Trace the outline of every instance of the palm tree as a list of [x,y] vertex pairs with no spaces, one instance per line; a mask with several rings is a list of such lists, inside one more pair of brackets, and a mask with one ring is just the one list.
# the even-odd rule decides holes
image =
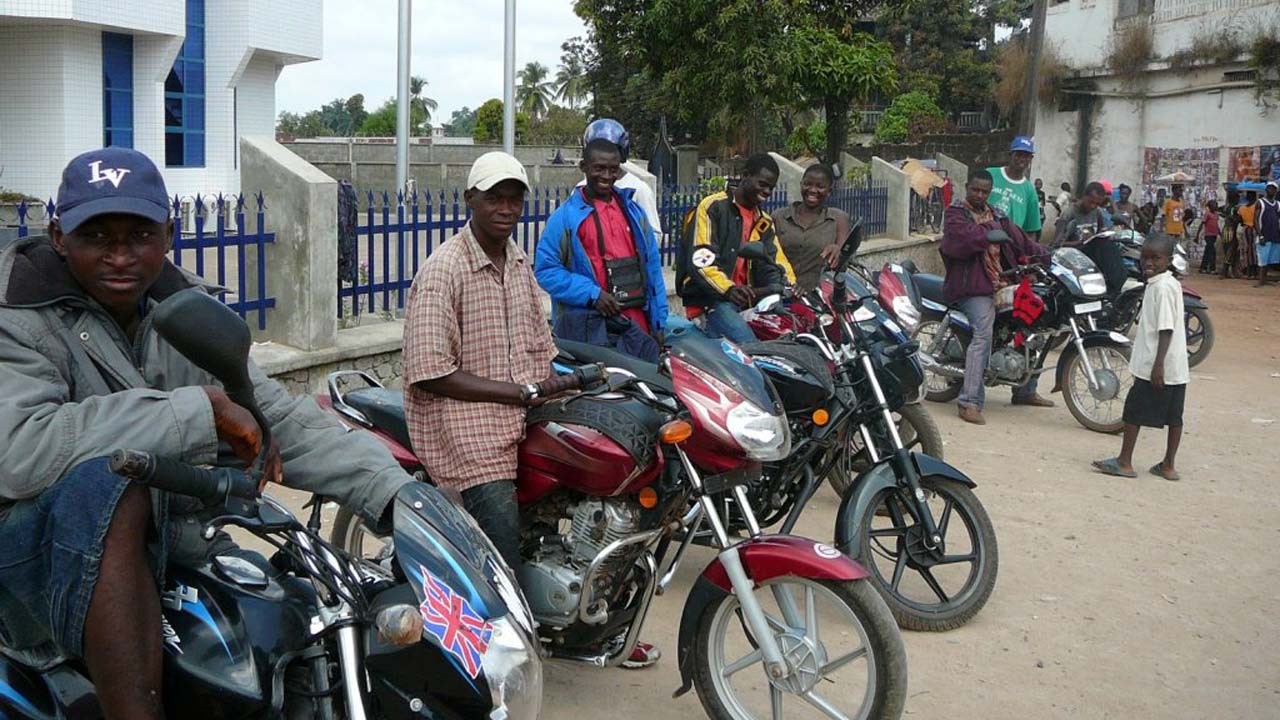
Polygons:
[[516,90],[516,102],[518,109],[526,113],[532,119],[539,119],[545,115],[550,106],[553,95],[553,84],[547,80],[549,69],[544,65],[538,62],[529,62],[518,74],[520,83]]
[[411,109],[410,116],[413,125],[418,126],[420,122],[413,119],[415,115],[419,116],[422,123],[429,122],[434,111],[438,109],[438,102],[434,99],[427,97],[423,94],[429,84],[427,80],[420,76],[412,76],[410,80],[410,103]]
[[556,98],[575,109],[591,96],[585,69],[580,59],[575,56],[566,56],[557,73],[555,84],[557,91]]

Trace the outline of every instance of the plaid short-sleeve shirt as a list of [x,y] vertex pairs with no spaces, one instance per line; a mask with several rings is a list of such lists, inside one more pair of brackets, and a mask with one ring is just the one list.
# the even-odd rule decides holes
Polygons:
[[527,256],[513,243],[507,242],[505,269],[501,274],[479,245],[468,226],[433,252],[414,279],[407,311],[404,344],[407,419],[412,443],[428,474],[437,484],[460,491],[482,484],[516,477],[517,447],[524,434],[525,408],[503,404],[461,401],[429,393],[414,384],[462,371],[492,380],[522,384],[540,382],[550,374],[550,363],[556,352]]

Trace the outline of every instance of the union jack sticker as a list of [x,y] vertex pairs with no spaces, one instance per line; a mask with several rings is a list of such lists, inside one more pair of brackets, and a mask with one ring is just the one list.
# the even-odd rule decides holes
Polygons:
[[457,659],[467,674],[473,679],[477,678],[482,668],[482,658],[487,649],[493,634],[493,624],[480,616],[466,600],[441,579],[420,565],[423,581],[424,599],[420,607],[425,632],[436,639],[443,648]]

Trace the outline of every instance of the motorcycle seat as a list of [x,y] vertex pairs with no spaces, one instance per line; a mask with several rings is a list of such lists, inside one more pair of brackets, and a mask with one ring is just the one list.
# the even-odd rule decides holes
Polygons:
[[924,273],[920,273],[912,276],[912,278],[919,291],[921,297],[944,307],[948,305],[943,296],[943,277],[936,275]]
[[377,387],[369,387],[350,391],[344,395],[344,402],[353,409],[363,414],[372,426],[389,434],[406,449],[412,448],[405,417],[404,398],[402,390]]
[[670,379],[660,374],[658,366],[608,348],[557,338],[555,340],[559,353],[571,362],[585,363],[601,363],[608,367],[616,367],[630,372],[654,389],[669,393],[674,389]]

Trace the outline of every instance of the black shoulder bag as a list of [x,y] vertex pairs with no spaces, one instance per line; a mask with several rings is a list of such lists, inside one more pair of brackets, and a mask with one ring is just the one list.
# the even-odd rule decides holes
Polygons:
[[601,257],[604,261],[606,291],[616,299],[622,309],[643,308],[646,302],[646,280],[643,267],[638,254],[630,257],[611,259],[607,257],[604,242],[604,232],[598,213],[594,211],[591,214],[596,228],[598,248]]

